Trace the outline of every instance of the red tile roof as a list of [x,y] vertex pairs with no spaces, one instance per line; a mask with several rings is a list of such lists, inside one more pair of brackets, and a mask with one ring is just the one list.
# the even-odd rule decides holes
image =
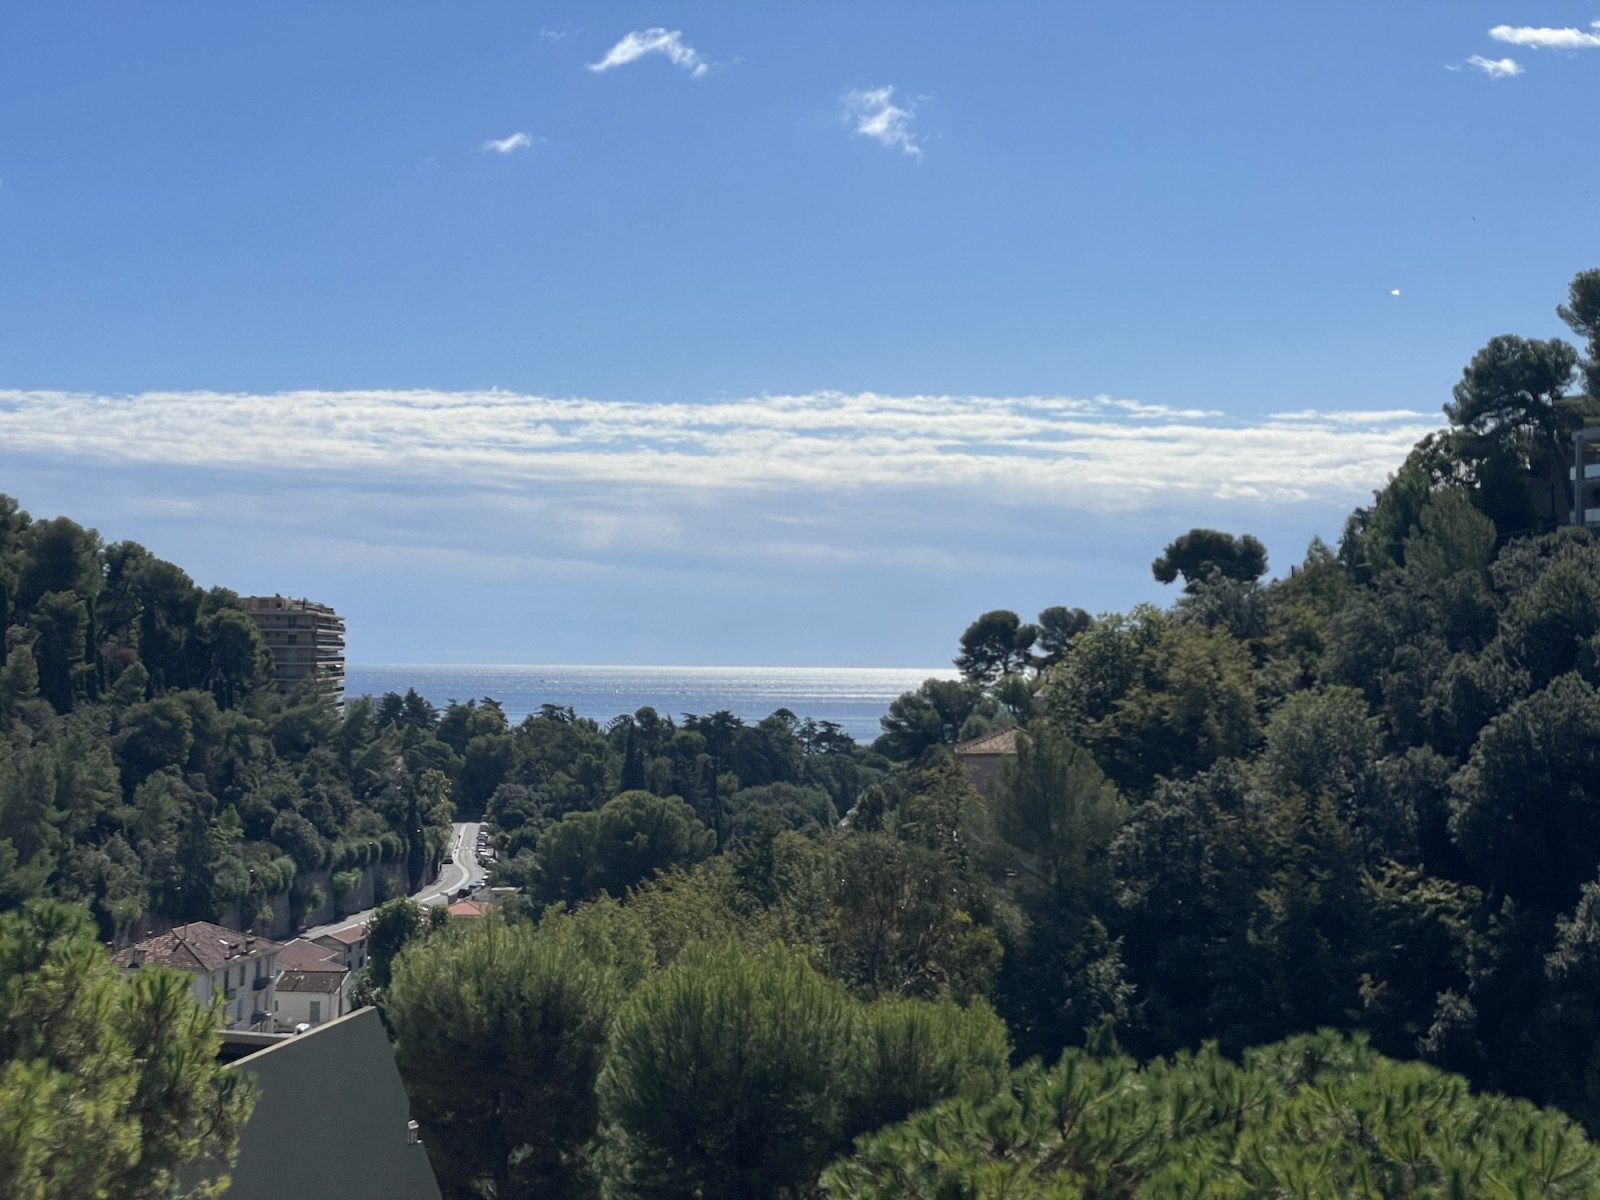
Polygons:
[[365,940],[368,934],[368,927],[364,924],[357,926],[333,931],[323,936],[329,937],[346,945],[353,945]]
[[149,965],[166,967],[198,973],[216,970],[236,960],[263,956],[282,951],[282,945],[268,939],[246,934],[207,922],[194,922],[146,939],[113,955],[113,963],[129,969],[138,961]]
[[285,992],[337,993],[343,985],[342,972],[334,973],[323,971],[286,971],[277,982],[277,991]]
[[303,939],[294,939],[281,949],[278,956],[278,964],[288,971],[312,971],[342,974],[347,969],[332,958],[336,951]]
[[447,910],[452,917],[482,917],[492,909],[489,904],[471,900],[462,900],[450,905]]
[[1015,739],[1018,731],[1013,728],[970,740],[955,747],[954,753],[959,756],[1016,754]]

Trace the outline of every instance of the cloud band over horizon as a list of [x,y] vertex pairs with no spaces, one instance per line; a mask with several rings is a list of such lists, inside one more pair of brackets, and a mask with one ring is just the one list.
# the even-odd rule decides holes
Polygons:
[[1179,493],[1280,503],[1348,501],[1381,486],[1418,438],[1441,422],[1414,410],[1282,413],[1251,422],[1231,421],[1221,414],[1109,398],[849,395],[837,392],[663,404],[531,396],[499,391],[301,391],[266,395],[190,392],[120,396],[0,390],[0,443],[15,453],[229,470],[326,471],[385,478],[466,475],[492,489],[561,482],[700,492],[736,489],[926,489],[968,491],[1096,510],[1139,507]]

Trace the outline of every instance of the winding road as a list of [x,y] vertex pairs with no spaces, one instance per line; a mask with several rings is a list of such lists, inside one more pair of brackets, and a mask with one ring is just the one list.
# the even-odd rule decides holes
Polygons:
[[[477,881],[486,878],[487,872],[477,864],[476,838],[481,825],[475,822],[453,823],[449,855],[452,861],[442,866],[438,878],[410,897],[421,906],[431,906],[443,903],[448,904],[455,893]],[[336,921],[310,928],[295,936],[307,940],[366,923],[374,910],[368,909],[361,912],[350,914]]]

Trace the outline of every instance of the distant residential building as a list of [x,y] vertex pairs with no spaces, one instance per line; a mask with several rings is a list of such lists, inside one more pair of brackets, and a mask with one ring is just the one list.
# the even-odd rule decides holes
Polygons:
[[194,922],[146,939],[115,954],[112,961],[129,972],[149,966],[164,967],[188,972],[194,977],[195,996],[202,1006],[210,1006],[213,996],[221,995],[225,1029],[272,1032],[279,970],[277,959],[282,946],[278,943],[207,922]]
[[333,931],[312,939],[315,944],[329,950],[343,967],[351,971],[358,971],[366,964],[368,957],[368,927],[363,925]]
[[268,597],[253,596],[240,598],[244,609],[256,622],[275,659],[279,691],[288,692],[305,679],[318,679],[333,693],[335,700],[342,703],[344,690],[345,622],[331,607],[308,600],[275,595]]
[[1011,729],[967,741],[954,748],[955,757],[964,766],[973,785],[981,794],[987,795],[1000,774],[1006,758],[1016,755],[1016,729]]
[[302,938],[296,938],[282,945],[278,955],[278,966],[285,971],[296,971],[319,970],[342,971],[346,969],[333,949]]
[[278,957],[282,971],[277,986],[276,1029],[288,1032],[303,1025],[317,1026],[344,1016],[350,1011],[350,991],[354,973],[343,964],[341,953],[311,941],[296,939],[284,945]]
[[[367,1007],[298,1036],[239,1038],[264,1046],[230,1062],[228,1067],[252,1079],[258,1095],[254,1111],[242,1130],[227,1200],[354,1200],[371,1197],[387,1200],[440,1200],[440,1192],[377,1010]],[[226,1169],[219,1162],[201,1162],[184,1170],[179,1188],[188,1189]]]
[[350,972],[341,969],[330,971],[285,971],[278,984],[278,1009],[276,1020],[279,1030],[292,1030],[303,1024],[314,1027],[346,1015],[348,1004]]
[[464,899],[449,905],[447,911],[451,917],[460,918],[478,918],[486,915],[491,911],[493,906],[489,903],[468,899]]

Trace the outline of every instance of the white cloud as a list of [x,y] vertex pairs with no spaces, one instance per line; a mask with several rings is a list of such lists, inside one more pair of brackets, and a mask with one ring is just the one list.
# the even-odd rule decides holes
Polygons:
[[1350,500],[1380,486],[1416,440],[1441,422],[1411,411],[1286,413],[1255,421],[1231,421],[1203,410],[1180,410],[1107,398],[853,395],[830,392],[697,403],[647,404],[489,392],[294,392],[264,395],[187,392],[115,396],[0,390],[0,443],[9,453],[91,458],[106,462],[236,470],[334,471],[346,478],[471,480],[474,488],[517,490],[543,483],[690,493],[797,490],[831,494],[872,488],[978,494],[993,500],[1121,511],[1172,501],[1174,497],[1261,498],[1277,502]]
[[[1591,33],[1575,28],[1560,28],[1499,25],[1489,30],[1489,36],[1500,42],[1537,49],[1548,48],[1573,50],[1577,49],[1600,48],[1600,33]],[[1592,23],[1592,28],[1600,31],[1600,20]]]
[[492,151],[503,155],[511,153],[519,149],[531,147],[534,143],[532,138],[527,132],[517,132],[503,139],[489,139],[484,142],[482,148],[486,151]]
[[1467,64],[1483,72],[1491,78],[1503,78],[1521,75],[1525,69],[1510,57],[1497,60],[1491,60],[1479,55],[1473,55],[1465,60]]
[[693,78],[707,74],[708,66],[695,49],[683,42],[681,31],[669,31],[663,28],[653,28],[648,30],[631,32],[609,50],[601,61],[588,65],[589,70],[599,73],[634,62],[648,55],[661,54],[674,64],[689,70]]
[[891,148],[897,148],[907,155],[920,158],[923,152],[909,126],[916,112],[912,106],[901,107],[892,102],[894,87],[886,86],[878,89],[850,91],[843,99],[844,119],[853,124],[855,135],[870,137]]

